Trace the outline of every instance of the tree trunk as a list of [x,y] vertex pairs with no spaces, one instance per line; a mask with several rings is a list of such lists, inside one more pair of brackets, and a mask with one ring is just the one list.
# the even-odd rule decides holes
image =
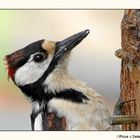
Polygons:
[[124,103],[122,110],[122,115],[134,115],[137,117],[138,121],[137,123],[127,124],[122,125],[122,130],[140,130],[140,10],[125,10],[124,16],[121,24],[122,36],[122,49],[117,50],[116,52],[116,56],[122,59],[121,70],[121,74],[120,87],[121,89],[120,98]]

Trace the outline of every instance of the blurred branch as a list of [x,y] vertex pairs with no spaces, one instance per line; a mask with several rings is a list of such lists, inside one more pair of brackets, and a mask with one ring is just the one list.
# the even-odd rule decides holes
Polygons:
[[137,123],[138,122],[138,118],[134,115],[120,115],[118,116],[114,116],[110,118],[110,124],[113,125],[117,125],[128,124]]

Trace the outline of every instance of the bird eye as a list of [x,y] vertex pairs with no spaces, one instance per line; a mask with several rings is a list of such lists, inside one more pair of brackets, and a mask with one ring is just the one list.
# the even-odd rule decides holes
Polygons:
[[38,63],[44,61],[45,59],[45,55],[41,53],[40,54],[36,54],[33,59],[34,61]]

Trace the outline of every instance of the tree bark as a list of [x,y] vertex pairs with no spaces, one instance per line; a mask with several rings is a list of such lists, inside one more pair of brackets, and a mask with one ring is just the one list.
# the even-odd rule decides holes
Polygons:
[[[125,10],[123,19],[122,20],[121,27],[122,35],[121,33],[122,41],[121,43],[123,48],[116,51],[116,56],[122,59],[121,68],[121,73],[120,78],[121,76],[120,83],[121,92],[120,94],[120,98],[124,103],[122,110],[122,115],[134,115],[136,116],[138,120],[137,123],[127,124],[122,125],[122,130],[140,130],[140,10]],[[127,101],[126,103],[124,102]]]

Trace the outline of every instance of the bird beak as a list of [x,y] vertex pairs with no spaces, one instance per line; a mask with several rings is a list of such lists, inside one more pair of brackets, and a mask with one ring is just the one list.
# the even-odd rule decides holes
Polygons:
[[64,55],[70,51],[76,46],[88,35],[90,31],[88,29],[86,30],[85,30],[76,34],[73,35],[67,38],[62,41],[56,43],[56,49],[55,56],[54,54],[55,59],[60,60]]

